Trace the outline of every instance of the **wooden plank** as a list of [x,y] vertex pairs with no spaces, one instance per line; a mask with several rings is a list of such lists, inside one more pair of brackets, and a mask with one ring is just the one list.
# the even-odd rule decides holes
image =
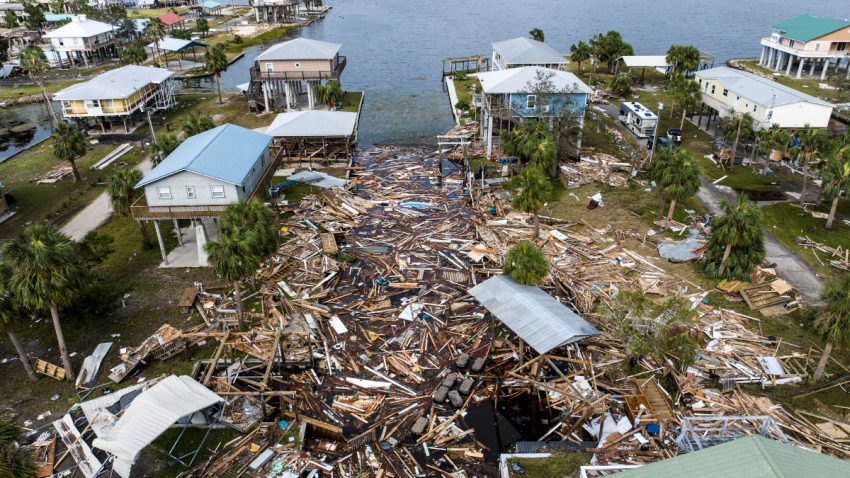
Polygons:
[[214,356],[210,364],[203,382],[203,386],[209,386],[209,384],[213,374],[218,361],[220,358],[228,339],[230,334],[229,328],[222,339],[221,338],[221,343]]
[[323,249],[325,253],[330,255],[334,255],[338,253],[338,248],[333,234],[329,233],[320,233]]
[[49,363],[39,359],[37,359],[35,363],[35,368],[36,372],[40,373],[59,380],[64,380],[66,372],[65,369]]

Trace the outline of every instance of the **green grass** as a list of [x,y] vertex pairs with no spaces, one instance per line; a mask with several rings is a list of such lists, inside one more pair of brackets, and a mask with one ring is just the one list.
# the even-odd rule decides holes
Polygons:
[[[209,459],[212,454],[210,450],[215,450],[219,444],[227,443],[241,434],[237,431],[229,428],[212,429],[204,442],[207,429],[190,427],[180,436],[184,428],[170,428],[157,438],[148,448],[156,458],[156,462],[152,464],[148,470],[148,474],[160,478],[174,478],[188,469],[179,463],[175,463],[173,467],[168,465],[173,459],[166,454],[174,445],[174,450],[170,455],[178,457],[196,451],[203,441],[203,445],[194,460],[194,466]],[[182,460],[188,464],[193,457],[189,456]],[[178,436],[180,441],[175,446]]]
[[460,81],[456,79],[453,80],[456,93],[459,101],[465,100],[468,104],[472,105],[472,96],[477,86],[481,86],[477,77],[470,77],[464,81]]
[[547,458],[513,458],[508,460],[508,469],[511,470],[511,463],[517,463],[525,469],[526,474],[520,474],[510,471],[510,477],[539,478],[558,478],[575,476],[580,467],[588,464],[592,454],[581,452],[564,453],[556,451],[552,452],[552,456]]
[[[841,275],[841,271],[828,264],[828,254],[798,245],[795,241],[797,237],[807,237],[813,241],[835,248],[841,247],[845,251],[850,245],[850,227],[836,217],[832,230],[825,229],[826,219],[818,219],[789,203],[783,202],[762,208],[764,222],[769,231],[781,242],[810,265],[820,275],[826,277]],[[844,200],[838,202],[837,214],[842,214],[846,217],[850,215],[850,201]],[[819,212],[828,213],[831,202],[824,202],[823,206],[815,210]]]
[[[249,38],[243,38],[243,42],[239,44],[232,43],[227,46],[227,52],[240,52],[245,48],[271,41],[285,34],[295,27],[282,27],[261,34],[255,37]],[[233,39],[233,36],[224,36],[222,37],[216,37],[224,40]]]
[[358,112],[360,102],[363,96],[363,92],[357,92],[359,91],[351,92],[346,91],[344,95],[342,100],[343,106],[341,111],[350,112]]
[[[48,219],[60,227],[91,202],[105,190],[100,184],[117,166],[113,164],[104,170],[92,171],[90,167],[115,149],[118,145],[88,145],[92,149],[84,156],[77,160],[77,167],[84,181],[76,182],[71,174],[56,183],[39,185],[34,181],[35,177],[62,163],[52,155],[52,142],[48,140],[33,148],[0,165],[0,177],[3,181],[4,193],[13,195],[17,203],[10,207],[17,213],[0,225],[0,238],[13,238],[28,224]],[[121,157],[119,161],[133,166],[141,162],[147,155],[137,147]]]
[[[37,84],[21,84],[16,87],[12,86],[6,86],[0,87],[0,99],[8,99],[22,96],[26,96],[42,94],[42,88]],[[49,93],[55,93],[69,86],[88,80],[86,79],[75,79],[77,80],[72,80],[52,82],[45,82],[45,90]]]

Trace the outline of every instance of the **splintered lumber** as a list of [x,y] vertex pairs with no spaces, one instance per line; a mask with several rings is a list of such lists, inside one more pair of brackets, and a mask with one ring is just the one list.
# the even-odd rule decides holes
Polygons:
[[66,373],[65,369],[49,363],[43,360],[37,359],[34,364],[35,370],[37,372],[59,380],[64,380]]

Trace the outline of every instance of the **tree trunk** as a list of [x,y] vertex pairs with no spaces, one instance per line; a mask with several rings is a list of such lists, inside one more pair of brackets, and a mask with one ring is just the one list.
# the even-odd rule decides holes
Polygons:
[[817,189],[819,189],[815,204],[815,207],[818,208],[821,206],[823,198],[824,190],[824,183],[822,182],[821,186]]
[[725,271],[725,263],[729,256],[731,251],[732,246],[731,244],[727,244],[721,263],[720,267],[718,271],[718,278],[721,278],[723,274]]
[[762,176],[766,176],[768,172],[769,168],[771,153],[768,153],[768,154],[765,159],[765,163],[761,174]]
[[670,227],[670,221],[672,221],[672,219],[676,202],[676,198],[672,198],[667,219],[667,223],[665,226],[665,230],[669,229]]
[[216,73],[215,76],[218,95],[219,104],[223,104],[222,99],[219,80],[220,73]]
[[62,358],[63,365],[65,369],[65,378],[70,382],[74,382],[75,378],[70,359],[66,347],[64,338],[59,319],[58,310],[55,304],[51,304],[50,310],[53,321],[59,347],[60,354]]
[[839,196],[836,196],[833,200],[832,204],[826,225],[826,229],[831,229],[836,211],[839,199]]
[[[674,96],[672,100],[671,100],[670,119],[672,119],[673,114],[675,107],[675,98]],[[659,122],[660,120],[660,115],[659,117]]]
[[822,376],[827,362],[831,353],[833,346],[832,342],[827,342],[820,360],[814,373],[813,378],[814,382],[819,381]]
[[237,279],[234,283],[235,290],[236,308],[237,315],[240,332],[244,327],[243,315],[242,306],[240,285]]
[[59,121],[54,110],[51,105],[48,95],[45,88],[43,79],[40,72],[38,75],[38,81],[40,86],[42,90],[44,99],[47,106],[50,114],[54,121],[57,126]]
[[255,290],[256,290],[256,273],[253,273],[250,278],[251,288]]
[[534,219],[535,229],[534,238],[536,241],[539,237],[539,217],[538,212],[536,209],[534,212]]
[[807,185],[807,181],[809,161],[810,153],[806,152],[804,162],[803,180],[802,184],[801,195],[799,203],[800,206],[804,206]]
[[79,174],[75,161],[75,159],[70,159],[69,162],[71,164],[72,170],[73,175],[76,182],[77,181],[78,182],[82,180]]
[[137,220],[139,226],[142,234],[143,240],[146,243],[150,243],[150,239],[149,238],[148,233],[142,221],[141,220]]
[[657,220],[658,220],[662,219],[663,215],[663,211],[666,204],[666,190],[662,191],[661,201],[658,212],[657,216]]
[[680,128],[680,129],[683,133],[685,119],[686,119],[687,108],[683,108],[682,118]]
[[733,143],[730,157],[730,161],[729,166],[731,170],[734,165],[734,160],[737,153],[737,149],[742,121],[739,121],[738,127],[736,133]]
[[30,380],[34,382],[38,380],[38,378],[28,357],[13,328],[9,325],[5,325],[4,327],[20,358],[25,369],[27,375]]

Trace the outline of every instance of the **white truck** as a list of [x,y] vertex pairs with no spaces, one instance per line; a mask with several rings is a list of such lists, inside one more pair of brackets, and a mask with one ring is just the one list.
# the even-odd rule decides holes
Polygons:
[[623,124],[640,138],[644,138],[655,133],[654,132],[658,118],[652,111],[639,103],[635,102],[625,102],[621,105],[618,119]]

